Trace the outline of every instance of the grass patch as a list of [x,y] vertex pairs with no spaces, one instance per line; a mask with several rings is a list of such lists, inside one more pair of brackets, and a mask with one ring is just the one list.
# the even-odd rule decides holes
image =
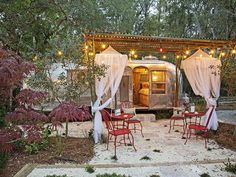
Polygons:
[[157,152],[159,153],[162,152],[158,149],[154,149],[153,152]]
[[85,171],[89,173],[94,173],[95,171],[94,166],[90,165],[86,165],[85,167]]
[[151,160],[151,158],[147,156],[143,156],[140,160]]
[[207,151],[212,151],[212,148],[209,148],[208,146]]
[[208,173],[204,173],[199,176],[201,177],[211,177]]
[[230,160],[229,158],[227,163],[224,163],[225,167],[225,169],[228,173],[229,172],[236,174],[236,163],[232,164],[230,161]]
[[103,174],[97,174],[96,177],[132,177],[130,176],[122,175],[114,173],[110,174],[107,173]]

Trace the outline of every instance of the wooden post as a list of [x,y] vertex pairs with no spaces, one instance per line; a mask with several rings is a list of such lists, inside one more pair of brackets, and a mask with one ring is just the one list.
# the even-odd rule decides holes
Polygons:
[[178,107],[179,105],[179,79],[178,70],[179,66],[178,68],[179,65],[179,61],[176,56],[176,66],[175,70],[176,74],[176,82],[175,97],[175,106]]

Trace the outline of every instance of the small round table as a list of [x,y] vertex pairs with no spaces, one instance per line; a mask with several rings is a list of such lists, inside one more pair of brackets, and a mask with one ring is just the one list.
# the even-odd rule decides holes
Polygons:
[[[124,127],[125,125],[125,120],[130,119],[135,115],[131,114],[122,113],[119,115],[115,115],[113,112],[111,115],[111,119],[117,123],[115,124],[114,124],[116,128],[120,128],[118,127],[120,126]],[[118,124],[119,121],[122,121],[122,124]]]

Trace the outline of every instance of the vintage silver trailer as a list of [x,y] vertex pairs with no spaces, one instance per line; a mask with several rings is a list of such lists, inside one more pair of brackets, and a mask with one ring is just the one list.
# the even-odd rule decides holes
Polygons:
[[[141,109],[147,109],[151,110],[156,109],[166,109],[174,107],[175,103],[176,89],[176,66],[173,64],[168,62],[154,59],[156,60],[134,60],[130,61],[125,69],[123,77],[118,91],[116,97],[119,106],[120,102],[127,101],[133,102],[135,107]],[[181,95],[182,86],[181,85],[182,82],[180,78],[180,86],[179,90]],[[179,77],[181,77],[179,70]]]
[[[166,61],[157,60],[152,57],[148,60],[146,56],[144,60],[130,60],[127,65],[124,72],[118,91],[110,107],[115,109],[115,105],[119,106],[121,102],[126,101],[133,102],[135,108],[140,109],[150,110],[161,109],[169,109],[175,106],[176,86],[176,66],[173,64]],[[82,95],[80,99],[82,104],[91,104],[90,92],[88,91]],[[178,70],[180,81],[179,95],[181,95],[182,86],[180,71]],[[105,100],[109,97],[109,93],[104,99]],[[68,71],[69,76],[72,71]]]

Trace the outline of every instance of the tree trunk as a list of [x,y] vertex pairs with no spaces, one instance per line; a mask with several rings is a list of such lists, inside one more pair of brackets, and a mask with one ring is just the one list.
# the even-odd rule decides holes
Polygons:
[[9,110],[12,110],[12,106],[13,96],[13,90],[12,85],[9,89]]
[[68,135],[68,124],[69,122],[67,118],[66,120],[66,126],[65,135],[66,139]]

